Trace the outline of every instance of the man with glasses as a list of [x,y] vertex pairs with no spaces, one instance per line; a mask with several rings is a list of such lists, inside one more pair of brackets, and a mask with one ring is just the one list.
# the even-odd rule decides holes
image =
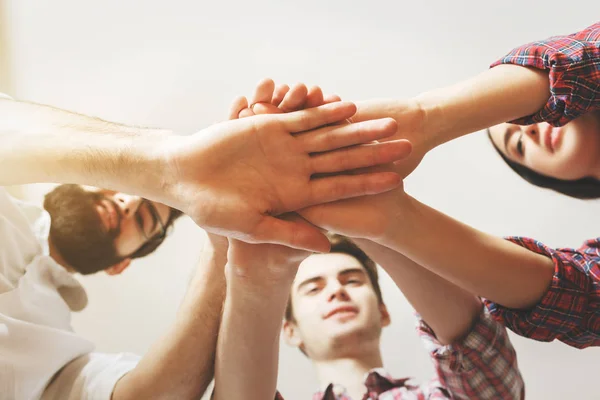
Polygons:
[[[129,127],[40,105],[16,101],[0,94],[0,399],[113,400],[167,398],[200,398],[212,378],[216,340],[225,287],[223,270],[226,260],[227,240],[210,234],[194,277],[171,327],[143,356],[95,353],[93,344],[73,331],[70,321],[71,312],[84,309],[88,296],[73,274],[92,274],[103,270],[112,275],[123,273],[133,259],[149,255],[161,244],[174,221],[184,213],[208,231],[252,242],[274,242],[317,251],[328,251],[329,243],[319,229],[277,218],[280,214],[328,201],[386,191],[400,184],[398,174],[383,173],[322,177],[327,174],[399,160],[411,150],[406,141],[361,145],[394,134],[397,128],[395,121],[386,120],[342,126],[334,124],[353,116],[356,106],[342,102],[282,116],[266,116],[217,124],[187,137],[169,131]],[[43,209],[11,198],[3,186],[40,182],[62,183],[45,196]]]

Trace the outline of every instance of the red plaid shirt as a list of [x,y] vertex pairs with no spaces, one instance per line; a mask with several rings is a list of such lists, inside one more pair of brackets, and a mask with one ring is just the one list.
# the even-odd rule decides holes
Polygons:
[[600,109],[600,22],[577,33],[566,36],[556,36],[543,41],[538,41],[521,46],[513,50],[502,59],[494,63],[492,67],[501,64],[515,64],[549,71],[550,85],[550,97],[544,108],[535,114],[521,118],[511,122],[524,125],[545,121],[556,126],[561,126],[586,113]]
[[512,310],[486,300],[486,305],[494,317],[517,334],[540,341],[552,341],[556,339],[576,348],[583,348],[591,346],[600,346],[600,238],[588,240],[578,249],[552,249],[533,239],[515,237],[507,239],[534,252],[553,258],[555,270],[551,286],[537,305],[529,310]]
[[[381,369],[376,369],[369,372],[365,380],[365,393],[361,400],[374,400],[378,399],[397,400],[475,399],[488,399],[503,400],[524,398],[524,383],[517,365],[516,355],[505,328],[491,318],[485,308],[479,319],[469,334],[459,343],[443,346],[437,341],[432,331],[423,321],[419,322],[418,330],[421,337],[429,351],[436,368],[437,376],[424,385],[418,386],[407,383],[411,378],[394,379]],[[324,392],[315,393],[312,400],[351,400],[343,388],[331,383]],[[282,396],[277,392],[276,400],[283,400]]]
[[[538,253],[549,256],[554,260],[555,270],[552,285],[535,308],[527,310],[511,310],[489,301],[484,301],[493,316],[519,335],[542,341],[558,340],[577,348],[600,345],[600,238],[589,240],[579,249],[552,249],[533,239],[513,237],[508,240]],[[512,121],[521,125],[544,121],[557,126],[563,125],[586,113],[600,110],[600,23],[596,23],[580,32],[566,36],[559,36],[518,47],[491,66],[507,63],[548,70],[550,79],[550,97],[545,107],[535,114]]]

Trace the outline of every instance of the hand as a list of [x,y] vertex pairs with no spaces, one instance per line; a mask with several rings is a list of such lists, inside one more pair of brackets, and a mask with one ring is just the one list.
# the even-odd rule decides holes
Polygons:
[[393,100],[375,99],[356,103],[358,108],[357,112],[352,118],[353,122],[367,121],[372,119],[389,117],[395,119],[398,123],[398,128],[395,134],[387,138],[380,139],[380,141],[396,140],[405,139],[411,142],[413,150],[409,156],[403,159],[394,162],[393,171],[397,173],[403,178],[407,177],[420,163],[427,152],[435,147],[432,140],[432,135],[430,135],[424,130],[426,116],[417,101],[411,100]]
[[320,87],[314,86],[309,89],[302,83],[296,84],[291,88],[286,84],[276,86],[272,79],[265,79],[259,82],[250,101],[245,97],[240,97],[235,100],[232,105],[229,118],[234,119],[243,118],[255,115],[285,113],[311,108],[334,102],[341,101],[340,97],[336,95],[328,95],[324,96]]
[[[419,164],[426,153],[434,147],[432,136],[424,132],[425,120],[426,116],[416,100],[397,100],[375,99],[356,103],[358,108],[357,113],[347,122],[359,122],[389,117],[395,119],[398,123],[398,128],[394,135],[378,140],[383,141],[406,139],[411,142],[413,149],[410,155],[393,163],[393,171],[398,173],[403,179],[409,175]],[[339,96],[331,95],[324,96],[321,89],[315,86],[308,89],[302,84],[297,84],[291,88],[286,85],[280,85],[276,87],[274,82],[270,79],[263,79],[257,86],[253,95],[248,102],[245,97],[238,98],[231,107],[230,119],[241,118],[254,115],[290,112],[318,106],[340,100]]]
[[[324,229],[351,237],[369,239],[375,241],[382,241],[391,234],[393,225],[399,223],[398,219],[401,215],[402,203],[406,196],[401,186],[395,190],[372,196],[366,196],[313,206],[299,211],[303,217],[312,223]],[[290,89],[287,85],[282,85],[275,88],[274,82],[268,78],[258,83],[250,102],[244,97],[236,99],[231,107],[230,118],[235,118],[260,114],[279,113],[297,110],[307,106],[318,106],[325,102],[321,89],[316,86],[307,91],[305,84],[298,84]],[[378,167],[373,167],[369,171],[389,171],[395,168],[391,163]],[[328,96],[331,101],[340,101],[337,96]]]
[[[282,280],[287,281],[293,280],[297,271],[299,264],[312,253],[302,250],[294,249],[286,246],[273,244],[250,244],[234,239],[229,238],[228,265],[229,273],[241,278],[248,279],[259,284],[263,283],[267,284],[282,283]],[[311,225],[295,213],[291,213],[283,216],[281,218],[289,221],[293,221],[307,226]]]
[[273,216],[308,206],[350,197],[387,191],[399,184],[398,176],[390,171],[348,176],[333,176],[315,179],[313,175],[334,173],[392,161],[403,158],[410,150],[410,143],[402,141],[356,146],[393,134],[397,128],[394,120],[386,119],[343,126],[330,125],[353,116],[355,109],[353,104],[338,102],[307,110],[279,115],[265,115],[217,124],[195,135],[167,138],[165,150],[168,160],[165,183],[165,203],[182,210],[207,231],[253,243],[262,242],[286,244],[292,247],[326,252],[330,248],[328,239],[315,228],[292,221],[283,221]]

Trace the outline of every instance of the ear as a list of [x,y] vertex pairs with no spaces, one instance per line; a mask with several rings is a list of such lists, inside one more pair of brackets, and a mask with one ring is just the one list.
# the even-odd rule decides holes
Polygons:
[[300,336],[298,329],[294,323],[286,320],[284,320],[282,328],[283,334],[284,339],[287,345],[300,348],[303,344],[302,338]]
[[391,322],[391,318],[386,306],[384,303],[380,303],[379,306],[381,317],[382,327],[384,327],[389,326]]
[[120,262],[104,270],[107,274],[112,276],[121,274],[130,264],[131,263],[131,259],[129,258],[125,258]]

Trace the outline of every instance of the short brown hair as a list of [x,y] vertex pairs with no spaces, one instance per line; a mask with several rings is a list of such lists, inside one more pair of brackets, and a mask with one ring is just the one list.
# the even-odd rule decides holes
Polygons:
[[[340,253],[350,255],[359,261],[365,270],[375,293],[380,304],[384,304],[381,290],[378,279],[378,273],[376,264],[367,254],[348,238],[339,234],[327,233],[331,246],[331,253]],[[295,322],[292,304],[292,295],[290,292],[285,312],[285,321]]]

